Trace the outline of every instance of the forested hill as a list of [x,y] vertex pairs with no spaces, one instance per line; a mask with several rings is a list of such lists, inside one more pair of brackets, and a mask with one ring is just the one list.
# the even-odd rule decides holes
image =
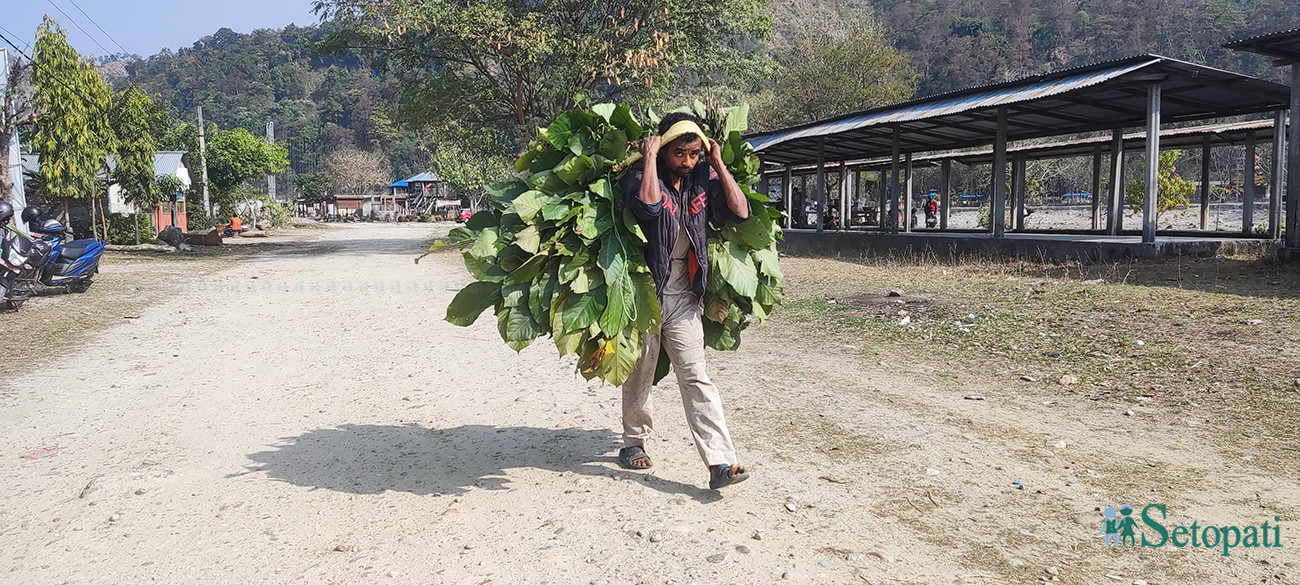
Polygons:
[[[902,52],[916,73],[896,72],[896,78],[910,80],[888,100],[913,90],[921,96],[1147,52],[1268,77],[1277,75],[1268,60],[1219,48],[1226,39],[1249,32],[1300,25],[1300,8],[1291,0],[770,0],[776,33],[765,43],[783,67],[796,66],[813,47],[788,44],[803,29],[822,27],[821,43],[832,44],[852,34],[826,25],[827,9],[861,23],[866,14],[878,24],[884,38]],[[117,86],[130,81],[162,97],[178,120],[193,121],[195,105],[204,105],[206,119],[222,128],[243,127],[261,135],[268,119],[276,122],[276,139],[287,144],[294,173],[315,172],[321,157],[335,150],[352,147],[382,154],[388,161],[394,176],[409,176],[430,166],[427,139],[392,122],[394,83],[355,56],[318,56],[312,48],[334,24],[237,33],[224,28],[187,48],[125,63],[112,63],[101,69]],[[824,93],[833,80],[804,77],[795,78],[812,86],[808,95]],[[851,98],[833,107],[855,109],[881,104],[859,103]],[[770,81],[752,91],[771,93]],[[815,118],[834,113],[818,111]]]
[[388,121],[387,106],[391,101],[386,80],[356,57],[318,56],[310,47],[324,36],[327,25],[254,31],[250,34],[237,34],[226,27],[175,53],[167,50],[146,59],[127,63],[126,76],[111,80],[117,85],[133,82],[152,95],[159,95],[179,121],[195,122],[195,106],[203,105],[205,121],[224,129],[242,127],[262,136],[267,120],[275,121],[276,140],[286,143],[294,173],[314,172],[321,157],[335,150],[352,147],[384,154],[388,159],[395,176],[408,176],[426,169],[428,158],[410,132],[397,129]]
[[926,95],[1147,52],[1263,76],[1275,74],[1269,60],[1220,48],[1225,41],[1237,35],[1300,25],[1300,7],[1292,0],[873,0],[869,2],[898,47],[908,54],[921,77],[919,94]]

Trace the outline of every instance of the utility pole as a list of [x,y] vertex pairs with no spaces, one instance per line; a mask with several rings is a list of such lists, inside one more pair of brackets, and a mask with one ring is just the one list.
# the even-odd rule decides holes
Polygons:
[[[268,194],[271,199],[277,201],[276,177],[274,173],[270,173],[268,176]],[[268,120],[266,126],[266,140],[268,145],[274,145],[274,125],[273,121]]]
[[205,213],[209,218],[212,218],[212,212],[209,195],[208,175],[206,161],[205,125],[204,126],[202,106],[197,107],[200,154],[202,173],[203,205]]

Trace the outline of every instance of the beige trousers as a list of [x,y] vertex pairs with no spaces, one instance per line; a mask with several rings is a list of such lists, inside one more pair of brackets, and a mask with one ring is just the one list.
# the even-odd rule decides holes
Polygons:
[[651,393],[661,343],[669,357],[679,385],[687,422],[699,454],[707,466],[736,463],[735,450],[727,429],[719,391],[709,378],[705,366],[704,339],[701,304],[694,293],[667,295],[661,300],[663,319],[658,335],[646,335],[643,339],[643,354],[635,369],[622,386],[623,434],[625,446],[641,446],[653,431]]

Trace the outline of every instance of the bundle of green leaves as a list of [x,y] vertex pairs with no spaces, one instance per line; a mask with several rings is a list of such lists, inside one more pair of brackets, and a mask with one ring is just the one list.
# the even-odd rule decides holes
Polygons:
[[[630,211],[622,204],[620,185],[627,167],[638,158],[632,142],[648,135],[659,120],[652,110],[647,114],[652,124],[643,128],[627,105],[597,104],[586,110],[571,110],[560,115],[514,164],[515,177],[488,187],[491,205],[448,234],[448,243],[461,247],[467,268],[476,280],[461,290],[447,308],[447,322],[468,327],[489,307],[494,308],[501,337],[518,352],[541,336],[551,335],[561,355],[578,354],[578,372],[588,379],[598,377],[617,386],[623,383],[639,362],[644,334],[657,332],[661,317],[655,286],[642,252],[648,240]],[[710,269],[706,290],[704,327],[707,346],[722,350],[739,348],[741,331],[753,321],[761,323],[780,301],[783,287],[776,248],[781,212],[750,188],[759,178],[760,162],[743,138],[749,106],[709,110],[697,101],[690,110],[706,122],[706,129],[720,143],[724,162],[752,204],[750,217],[740,224],[722,221],[720,213],[711,216],[708,238]],[[656,380],[668,372],[668,358],[661,352]]]

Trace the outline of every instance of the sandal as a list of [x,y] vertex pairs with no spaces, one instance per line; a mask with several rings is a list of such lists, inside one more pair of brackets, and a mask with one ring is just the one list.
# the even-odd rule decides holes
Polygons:
[[730,475],[731,464],[720,464],[712,474],[709,484],[709,488],[715,490],[737,483],[741,482],[749,478],[749,472],[742,472],[731,478]]
[[[653,464],[648,455],[642,446],[632,446],[621,449],[618,454],[618,462],[624,469],[641,470],[652,468]],[[644,461],[643,465],[637,465],[636,462]]]

